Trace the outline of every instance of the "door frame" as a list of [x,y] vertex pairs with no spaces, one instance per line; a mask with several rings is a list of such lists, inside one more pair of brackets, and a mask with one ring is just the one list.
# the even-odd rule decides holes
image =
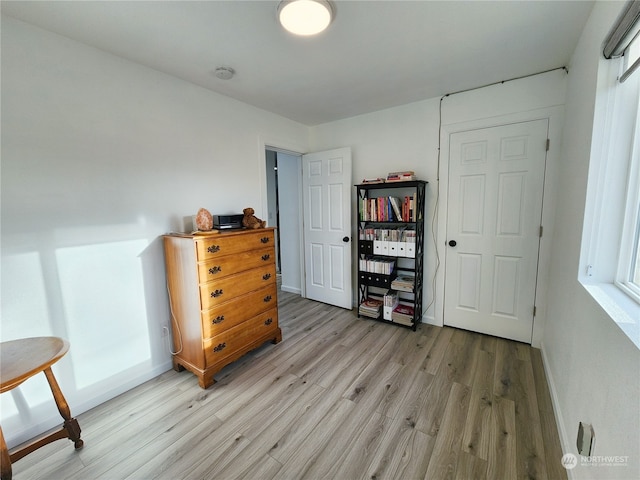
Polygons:
[[555,218],[556,190],[556,181],[562,147],[562,130],[564,111],[563,106],[557,106],[458,123],[441,125],[440,142],[441,146],[439,162],[438,194],[436,248],[440,264],[435,275],[436,290],[434,314],[435,325],[444,326],[445,253],[447,236],[446,229],[448,206],[449,161],[450,148],[449,139],[452,134],[465,131],[501,126],[502,125],[544,119],[549,120],[549,134],[550,146],[547,157],[542,196],[542,215],[543,235],[541,239],[538,257],[538,273],[536,281],[535,295],[536,313],[533,324],[532,346],[540,348],[546,316],[548,294],[547,289],[551,257],[551,243]]
[[[260,136],[259,141],[260,150],[258,158],[258,169],[260,178],[259,185],[262,209],[261,214],[255,213],[260,218],[267,218],[268,200],[266,162],[266,151],[269,150],[286,154],[300,157],[300,175],[297,186],[300,196],[302,193],[302,157],[308,149],[307,147],[289,140],[277,139],[272,139]],[[306,298],[304,254],[304,238],[303,209],[299,210],[299,221],[300,229],[298,233],[298,239],[300,246],[300,255],[299,262],[301,283],[300,288],[300,294],[302,298]]]

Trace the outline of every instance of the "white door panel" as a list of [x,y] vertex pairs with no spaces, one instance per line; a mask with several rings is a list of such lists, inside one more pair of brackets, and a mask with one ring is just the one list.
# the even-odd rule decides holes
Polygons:
[[548,124],[547,120],[533,121],[454,133],[450,137],[449,180],[447,223],[447,247],[445,263],[445,292],[444,323],[448,325],[530,343],[532,334],[538,255]]
[[311,299],[346,308],[352,309],[351,262],[351,245],[350,240],[351,224],[351,153],[349,147],[334,150],[303,155],[303,192],[305,219],[304,231],[305,241],[306,296]]

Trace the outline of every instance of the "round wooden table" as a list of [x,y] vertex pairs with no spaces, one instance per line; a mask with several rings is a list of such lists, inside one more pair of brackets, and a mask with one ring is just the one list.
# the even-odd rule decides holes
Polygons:
[[0,427],[0,459],[1,463],[0,472],[1,480],[10,480],[12,476],[11,464],[37,449],[47,444],[59,439],[67,438],[73,441],[76,449],[82,448],[83,442],[80,438],[81,429],[76,419],[72,418],[69,407],[50,367],[66,354],[69,348],[69,344],[66,340],[56,337],[34,337],[0,343],[0,394],[11,390],[38,373],[44,372],[51,389],[59,411],[64,420],[63,426],[58,430],[35,439],[27,444],[9,452]]

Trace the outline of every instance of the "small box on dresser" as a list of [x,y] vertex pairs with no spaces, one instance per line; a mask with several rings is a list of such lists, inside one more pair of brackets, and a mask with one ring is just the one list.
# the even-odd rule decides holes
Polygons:
[[175,370],[187,369],[196,375],[202,388],[207,388],[214,383],[214,375],[227,365],[267,341],[278,343],[281,339],[281,331],[278,324],[277,297],[274,243],[274,228],[265,229],[201,232],[190,234],[170,234],[164,236],[164,247],[172,322],[174,355],[173,364]]

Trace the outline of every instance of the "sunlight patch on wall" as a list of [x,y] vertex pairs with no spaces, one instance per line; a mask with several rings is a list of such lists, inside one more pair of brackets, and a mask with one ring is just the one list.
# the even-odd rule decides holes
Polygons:
[[56,251],[63,305],[67,324],[68,338],[71,344],[70,354],[73,360],[75,378],[78,389],[94,384],[134,366],[150,360],[150,342],[145,303],[143,278],[140,254],[148,245],[146,239],[120,242],[63,248]]

